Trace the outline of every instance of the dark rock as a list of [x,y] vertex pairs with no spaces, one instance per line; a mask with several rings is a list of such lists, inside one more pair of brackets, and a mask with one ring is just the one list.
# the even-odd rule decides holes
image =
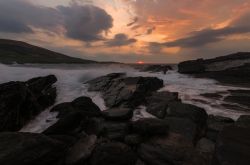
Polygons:
[[198,152],[212,154],[214,151],[215,147],[215,143],[212,141],[206,138],[203,138],[199,140],[196,146],[196,149]]
[[243,115],[239,117],[235,124],[240,127],[250,127],[250,115]]
[[131,127],[132,127],[132,131],[135,133],[146,136],[159,135],[166,135],[168,132],[169,128],[167,122],[163,120],[151,118],[147,118],[149,119],[141,119],[137,121],[132,122]]
[[163,137],[155,137],[144,143],[142,143],[138,149],[138,154],[141,159],[148,165],[173,165],[182,164],[186,161],[190,159],[190,154],[194,151],[193,147],[192,142],[189,141],[182,137],[181,135],[173,133],[170,133],[169,136]]
[[182,73],[188,74],[192,74],[192,72],[195,77],[206,78],[211,78],[216,80],[222,83],[230,85],[235,85],[240,86],[249,87],[250,77],[250,64],[248,64],[250,60],[250,53],[248,52],[239,52],[237,53],[211,59],[205,60],[187,61],[179,64],[179,72]]
[[51,112],[58,112],[58,116],[56,117],[60,118],[64,117],[73,112],[77,112],[82,114],[83,116],[87,117],[95,117],[103,115],[101,113],[101,112],[100,108],[94,103],[93,103],[92,99],[88,97],[83,96],[76,99],[71,102],[62,103],[55,106],[51,109]]
[[188,61],[182,62],[178,64],[178,71],[179,73],[192,74],[197,73],[201,73],[205,72],[205,67],[203,63],[204,60],[202,59],[197,59],[199,60]]
[[32,92],[36,97],[38,101],[39,104],[44,108],[48,107],[49,106],[54,104],[56,96],[56,88],[53,88],[52,86],[57,80],[57,78],[53,75],[49,75],[44,77],[39,77],[31,79],[25,82],[25,83]]
[[201,94],[201,96],[209,98],[219,99],[223,97],[223,96],[218,93],[203,93],[205,94]]
[[208,116],[205,110],[204,109],[190,104],[186,104],[179,102],[172,102],[168,104],[170,105],[169,106],[167,110],[167,114],[166,117],[175,117],[188,118],[193,121],[201,127],[204,127],[206,124],[207,118]]
[[191,120],[187,118],[169,117],[168,117],[164,119],[168,125],[169,127],[169,131],[172,132],[176,133],[181,135],[187,139],[194,142],[195,144],[195,139],[196,141],[198,135],[200,134],[196,131],[198,131],[197,127],[198,128],[197,124],[195,123]]
[[150,93],[157,90],[162,87],[163,87],[163,81],[157,78],[153,77],[125,77],[125,74],[121,73],[115,73],[113,74],[109,74],[109,75],[97,78],[88,82],[90,91],[100,91],[103,95],[103,97],[105,102],[108,107],[115,107],[119,106],[124,105],[131,107],[135,107],[139,105],[144,101],[145,101],[145,97]]
[[5,83],[0,85],[0,131],[17,131],[22,128],[25,124],[35,117],[35,116],[46,108],[54,103],[56,96],[56,90],[51,86],[57,79],[53,76],[48,76],[46,77],[41,77],[32,79],[26,82],[27,83],[21,82],[11,82]]
[[43,134],[48,135],[74,135],[79,134],[82,130],[82,123],[84,119],[84,118],[81,113],[77,112],[76,113],[72,113],[63,118],[59,119],[55,124],[46,129],[43,133]]
[[90,160],[90,164],[93,165],[135,165],[137,160],[137,157],[135,153],[126,145],[121,143],[115,142],[109,142],[111,143],[107,143],[99,144],[94,150],[92,156]]
[[[181,121],[181,119],[172,119],[172,120],[173,128],[182,132],[183,133],[185,134],[182,135],[187,135],[187,137],[191,138],[193,137],[194,138],[194,142],[205,134],[207,118],[208,116],[205,110],[199,107],[193,105],[181,103],[182,102],[170,102],[167,111],[166,118],[170,117],[185,118],[190,120],[193,122],[194,122],[194,124],[192,124],[191,122],[187,120],[183,120],[183,122],[185,121],[188,125],[188,129],[193,130],[193,131],[188,134],[185,133],[186,131],[181,127],[184,127],[184,125],[182,126],[177,124],[178,120]],[[194,125],[195,124],[196,126],[196,128]]]
[[101,115],[100,111],[101,112],[100,108],[94,103],[93,103],[92,99],[88,97],[83,96],[81,97],[80,97],[72,101],[72,105],[77,111],[82,112],[85,114],[83,115],[92,116],[99,116]]
[[218,133],[223,130],[224,127],[229,126],[234,124],[234,120],[230,118],[219,116],[210,115],[208,116],[207,125],[207,130],[206,137],[211,140],[216,141]]
[[130,134],[126,136],[124,140],[126,144],[133,146],[137,146],[138,145],[143,141],[143,137],[137,134]]
[[236,103],[241,105],[246,106],[249,108],[250,108],[250,90],[230,90],[231,95],[226,97],[224,100],[228,102]]
[[119,121],[124,120],[128,120],[132,118],[133,114],[133,110],[128,108],[114,108],[107,110],[102,112],[102,113],[105,119],[106,118],[108,120],[117,120]]
[[105,128],[104,125],[105,121],[104,118],[98,117],[93,117],[89,118],[86,118],[86,119],[82,121],[82,127],[83,131],[90,135],[95,135],[99,136],[104,133],[103,129]]
[[102,123],[101,130],[101,136],[105,137],[112,140],[118,140],[123,141],[125,137],[129,132],[129,124],[125,122],[120,122],[104,121],[106,122]]
[[49,164],[60,165],[62,164],[60,163],[63,159],[65,152],[66,149],[63,143],[61,143],[46,136],[41,134],[21,133],[17,132],[19,133],[0,133],[0,164],[3,165],[45,165]]
[[67,103],[61,103],[53,107],[50,111],[53,112],[58,112],[57,118],[61,118],[65,117],[70,113],[75,112],[75,110],[73,106],[72,106],[70,102],[65,102]]
[[79,139],[69,150],[66,156],[66,165],[75,165],[82,164],[86,163],[86,160],[90,157],[92,152],[94,149],[96,144],[97,138],[95,135],[91,135],[89,136],[85,136]]
[[212,165],[249,165],[250,159],[250,128],[246,128],[235,126],[228,126],[223,129],[219,134],[217,141],[216,146],[214,157]]
[[201,74],[196,74],[195,77],[204,78],[211,78],[216,80],[224,84],[229,85],[233,85],[245,87],[249,87],[250,75],[250,64],[245,64],[245,65],[233,68],[229,68],[224,70],[218,71],[208,71]]
[[145,67],[140,71],[147,72],[163,72],[165,74],[168,70],[172,70],[172,67],[168,65],[149,65]]
[[153,95],[147,98],[147,103],[148,103],[146,111],[151,114],[161,119],[162,119],[166,116],[168,105],[171,101],[177,101],[178,99],[178,93],[173,92],[169,92],[166,91],[162,92],[156,92],[152,94]]

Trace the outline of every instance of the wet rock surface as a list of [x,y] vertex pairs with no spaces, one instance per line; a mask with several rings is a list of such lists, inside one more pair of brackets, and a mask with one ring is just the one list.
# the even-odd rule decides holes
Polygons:
[[249,87],[250,77],[250,53],[248,52],[238,52],[240,53],[231,54],[226,56],[218,57],[213,59],[209,59],[205,60],[201,59],[191,61],[187,61],[183,62],[178,65],[178,70],[180,73],[187,74],[191,74],[196,77],[205,78],[211,78],[225,84],[242,86]]
[[25,82],[11,82],[5,83],[0,85],[0,131],[17,131],[20,129],[38,114],[46,108],[54,104],[56,96],[56,88],[52,86],[57,80],[55,76],[49,75],[50,76],[34,78]]
[[[204,109],[196,106],[184,103],[178,98],[178,93],[164,92],[156,92],[163,84],[162,80],[150,77],[127,77],[122,73],[114,73],[89,81],[89,90],[101,92],[108,107],[105,111],[101,111],[91,98],[84,96],[77,98],[70,102],[61,103],[52,107],[51,112],[57,112],[58,121],[40,134],[0,132],[0,164],[7,165],[45,165],[49,164],[58,165],[212,165],[244,165],[249,164],[250,150],[249,138],[250,117],[245,115],[240,117],[236,122],[229,118],[218,116],[208,115]],[[42,99],[28,100],[24,107],[34,109],[32,103],[43,105],[48,105],[44,95],[39,94],[40,89],[50,89],[52,84],[55,80],[50,76],[44,79],[39,78],[28,81],[30,85],[29,93],[36,93],[36,98],[44,98]],[[133,119],[134,110],[141,105],[146,106],[146,111],[154,116],[149,118]],[[20,91],[25,93],[28,86],[21,83],[14,84],[15,88],[9,91],[19,93],[16,95],[18,99]],[[232,96],[248,96],[249,92],[238,90],[236,91],[229,91]],[[203,97],[210,97],[217,98],[218,96],[214,94],[208,94]],[[17,120],[10,115],[12,121]],[[1,108],[5,106],[0,102]],[[0,84],[0,94],[2,90]],[[20,109],[13,109],[13,111]]]
[[145,97],[152,92],[157,90],[162,87],[163,87],[163,81],[157,78],[153,77],[126,77],[125,74],[121,73],[113,73],[115,74],[111,74],[101,77],[97,78],[88,82],[90,91],[98,91],[102,93],[105,102],[108,107],[115,107],[123,105],[130,107],[135,107],[139,105],[145,101]]

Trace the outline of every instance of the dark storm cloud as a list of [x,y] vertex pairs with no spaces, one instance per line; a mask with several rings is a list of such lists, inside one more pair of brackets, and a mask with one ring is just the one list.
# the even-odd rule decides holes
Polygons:
[[0,31],[5,32],[17,33],[28,32],[32,32],[30,26],[49,29],[54,27],[60,23],[61,18],[58,12],[54,9],[53,8],[36,6],[23,0],[7,0],[5,1],[0,1]]
[[91,5],[85,5],[83,6],[72,2],[70,6],[59,6],[56,8],[37,6],[24,0],[7,0],[5,1],[0,1],[0,32],[19,33],[31,33],[33,27],[44,29],[58,33],[59,32],[57,27],[63,27],[66,31],[65,35],[70,38],[85,41],[94,41],[102,39],[102,33],[108,31],[113,25],[113,20],[111,16],[107,14],[105,10]]
[[74,4],[69,7],[59,6],[58,9],[64,16],[64,25],[67,30],[67,31],[66,35],[71,38],[72,38],[85,41],[92,41],[104,39],[103,38],[101,34],[103,32],[108,32],[108,31],[113,25],[113,20],[111,16],[106,13],[106,11],[100,8],[93,6],[88,5],[82,6],[76,5],[78,4]]
[[118,34],[116,34],[113,39],[110,40],[105,42],[106,45],[112,47],[124,46],[129,45],[133,43],[137,42],[137,40],[133,38],[129,38],[126,34],[120,33]]

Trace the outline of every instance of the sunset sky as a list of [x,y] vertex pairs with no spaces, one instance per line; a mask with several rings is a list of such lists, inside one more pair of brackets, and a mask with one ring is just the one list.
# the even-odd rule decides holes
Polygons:
[[203,58],[209,58],[241,51],[250,51],[250,0],[0,0],[0,34],[1,38],[20,40],[66,54],[71,56],[84,58],[101,61],[135,62],[140,61],[152,63],[174,63],[190,59]]

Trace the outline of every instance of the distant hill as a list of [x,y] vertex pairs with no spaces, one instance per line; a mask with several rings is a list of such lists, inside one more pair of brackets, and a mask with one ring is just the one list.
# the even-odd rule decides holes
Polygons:
[[20,64],[27,63],[38,63],[57,64],[64,63],[77,64],[98,63],[95,61],[87,60],[78,58],[70,57],[63,54],[48,50],[37,46],[31,45],[27,43],[19,41],[3,39],[0,39],[0,63],[9,64],[16,63]]

